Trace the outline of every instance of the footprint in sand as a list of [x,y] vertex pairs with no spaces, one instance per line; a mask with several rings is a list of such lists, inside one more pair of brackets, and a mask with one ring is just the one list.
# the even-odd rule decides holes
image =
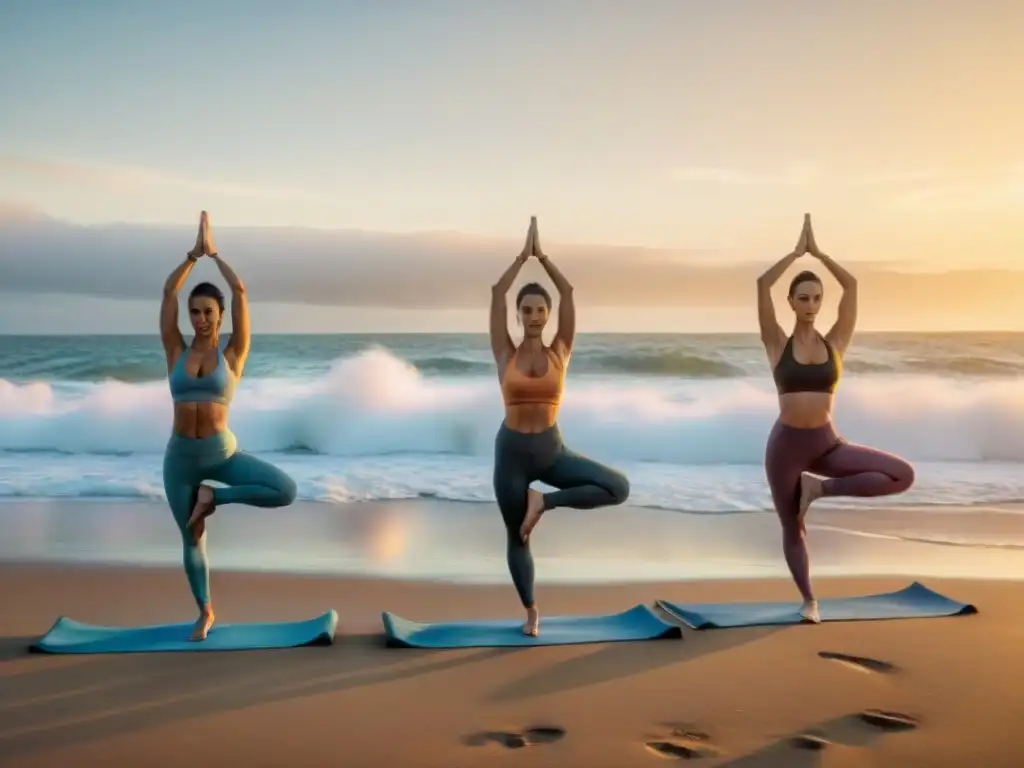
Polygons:
[[904,713],[874,709],[870,709],[859,713],[841,718],[821,728],[794,736],[791,740],[791,745],[802,750],[820,751],[835,742],[851,746],[865,746],[882,733],[890,733],[914,730],[919,726],[919,720]]
[[646,749],[651,753],[657,756],[668,759],[696,759],[716,755],[720,752],[714,747],[708,734],[694,728],[684,725],[670,726],[671,730],[666,738],[652,740],[645,742]]
[[909,715],[897,712],[872,709],[860,713],[859,718],[866,724],[887,732],[907,731],[916,729],[920,723],[917,719]]
[[561,740],[566,734],[565,729],[557,726],[537,726],[528,728],[521,731],[482,731],[467,736],[463,742],[468,746],[480,747],[490,743],[495,743],[509,749],[517,749],[525,747],[553,743]]
[[884,661],[871,658],[829,651],[819,651],[818,656],[823,659],[832,660],[862,672],[870,672],[882,674],[891,674],[899,670],[894,664]]

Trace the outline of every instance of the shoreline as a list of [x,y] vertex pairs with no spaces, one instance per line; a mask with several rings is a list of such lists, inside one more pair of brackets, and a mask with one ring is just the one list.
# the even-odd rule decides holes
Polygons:
[[[280,511],[231,506],[218,511],[208,526],[208,548],[212,572],[262,572],[440,582],[450,584],[508,584],[504,527],[494,504],[419,500],[407,502],[363,502],[341,505],[300,502]],[[545,518],[532,541],[538,585],[680,582],[790,578],[782,556],[779,525],[773,514],[725,515],[691,515],[626,506],[596,510],[557,510]],[[954,507],[937,514],[931,509],[891,507],[879,510],[813,510],[808,523],[813,578],[954,578],[978,580],[1024,579],[1024,528],[1016,511]],[[180,537],[167,508],[162,502],[42,501],[0,503],[0,562],[100,565],[116,563],[131,567],[181,567]]]

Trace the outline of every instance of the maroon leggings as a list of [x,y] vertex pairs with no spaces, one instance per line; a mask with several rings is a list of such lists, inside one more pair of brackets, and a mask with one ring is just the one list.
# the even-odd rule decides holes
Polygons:
[[795,581],[805,599],[812,599],[809,574],[809,562],[803,526],[796,523],[799,506],[801,473],[807,471],[824,477],[822,488],[824,496],[873,497],[890,495],[906,491],[913,484],[915,476],[913,467],[903,459],[876,449],[849,443],[839,436],[831,423],[815,428],[795,428],[776,421],[766,445],[765,467],[774,505],[783,527],[786,560]]

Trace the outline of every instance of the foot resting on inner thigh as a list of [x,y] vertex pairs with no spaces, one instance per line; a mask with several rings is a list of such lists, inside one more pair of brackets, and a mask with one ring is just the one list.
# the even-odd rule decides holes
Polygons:
[[800,479],[800,498],[797,519],[802,526],[806,515],[811,504],[816,500],[822,497],[823,493],[822,479],[808,472],[802,472]]
[[205,530],[205,519],[214,513],[215,509],[213,488],[205,485],[200,485],[197,494],[197,500],[187,524],[187,528],[191,531],[196,542],[201,538]]
[[539,521],[544,512],[544,495],[538,491],[532,489],[528,489],[527,494],[527,508],[524,520],[520,530],[521,537],[525,543],[528,539],[530,534]]

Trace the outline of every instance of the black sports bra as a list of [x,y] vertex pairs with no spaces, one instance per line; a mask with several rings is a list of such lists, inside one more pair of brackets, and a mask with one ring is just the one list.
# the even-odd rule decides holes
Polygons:
[[773,377],[779,394],[806,392],[833,393],[838,385],[842,370],[842,363],[832,346],[824,337],[819,335],[828,350],[828,359],[822,363],[801,364],[795,358],[793,351],[793,336],[789,337],[779,360],[773,371]]

